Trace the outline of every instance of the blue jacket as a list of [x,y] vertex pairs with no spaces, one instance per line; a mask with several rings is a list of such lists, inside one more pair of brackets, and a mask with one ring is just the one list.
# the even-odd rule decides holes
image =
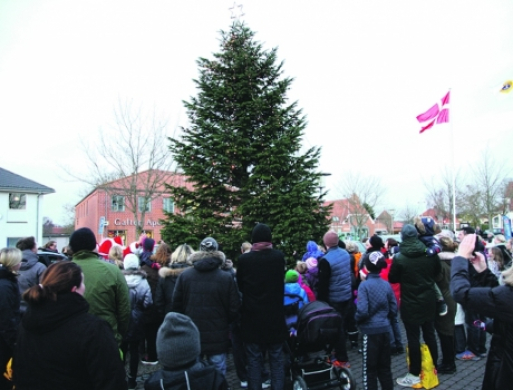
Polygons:
[[334,303],[345,302],[352,298],[351,279],[352,272],[350,262],[350,255],[346,250],[336,247],[331,247],[319,262],[318,300],[325,301],[329,303]]
[[296,301],[297,299],[286,295],[289,294],[297,295],[303,299],[299,303],[298,308],[302,307],[309,302],[308,297],[304,289],[297,283],[285,283],[284,292],[285,293],[284,300],[284,306],[288,305]]
[[392,289],[389,283],[382,279],[379,274],[370,273],[367,277],[367,280],[361,283],[358,289],[358,293],[357,310],[355,315],[355,319],[362,333],[369,334],[388,333],[390,329],[390,318],[394,318],[397,314],[397,303]]

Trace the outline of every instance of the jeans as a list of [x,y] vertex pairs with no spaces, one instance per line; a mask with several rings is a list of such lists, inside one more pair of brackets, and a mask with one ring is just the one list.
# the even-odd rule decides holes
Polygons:
[[410,363],[410,367],[409,371],[412,375],[419,376],[421,371],[420,333],[421,328],[423,337],[423,338],[429,349],[434,364],[436,367],[438,360],[438,352],[434,326],[434,321],[428,321],[420,325],[407,323],[403,321],[406,332],[408,344]]
[[[246,353],[244,347],[243,341],[241,337],[241,329],[239,323],[233,323],[231,330],[232,351],[235,369],[238,378],[241,381],[247,382],[247,362]],[[267,381],[269,378],[269,372],[263,367],[262,378],[263,381]]]
[[465,352],[467,343],[465,330],[465,326],[466,325],[463,324],[459,325],[455,325],[454,331],[455,351],[456,354],[460,353]]
[[262,384],[263,355],[263,351],[267,351],[269,359],[272,388],[274,390],[283,390],[284,388],[285,374],[283,352],[283,344],[264,344],[246,343],[245,347],[248,364],[247,372],[248,376],[248,390],[261,390]]
[[226,353],[221,354],[211,355],[206,355],[207,361],[213,365],[215,366],[218,371],[222,372],[223,375],[226,375],[226,370],[227,366],[226,361]]
[[342,327],[340,337],[334,347],[336,359],[341,362],[347,362],[348,360],[346,341],[345,321],[349,308],[350,300],[342,302],[330,302],[329,304],[341,315],[342,319]]

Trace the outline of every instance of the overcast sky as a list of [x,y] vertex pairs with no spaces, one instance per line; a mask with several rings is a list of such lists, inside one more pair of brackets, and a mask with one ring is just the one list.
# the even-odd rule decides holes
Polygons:
[[[297,102],[309,120],[304,139],[305,147],[316,145],[322,147],[321,170],[333,174],[327,180],[330,200],[342,197],[339,181],[347,169],[382,176],[389,189],[383,205],[399,209],[406,204],[423,204],[424,184],[451,162],[453,133],[456,168],[464,167],[477,159],[481,150],[488,144],[509,168],[513,144],[513,99],[502,99],[497,92],[499,84],[513,77],[513,0],[409,0],[371,1],[325,0],[321,2],[290,0],[247,0],[237,2],[243,5],[243,20],[267,50],[278,46],[278,59],[284,61],[284,72],[295,79],[289,97]],[[83,186],[66,176],[59,166],[66,165],[82,171],[86,164],[78,143],[80,137],[94,139],[98,131],[105,131],[113,121],[113,109],[119,100],[131,99],[147,108],[155,107],[168,122],[170,134],[176,126],[188,124],[182,102],[197,94],[192,79],[198,76],[197,59],[219,51],[220,30],[230,30],[232,1],[210,0],[193,1],[65,0],[1,0],[0,5],[0,128],[3,139],[0,166],[55,189],[57,194],[45,196],[44,214],[59,223],[63,218],[63,203],[78,203]],[[442,98],[451,87],[451,123],[437,126],[420,136],[416,117]]]

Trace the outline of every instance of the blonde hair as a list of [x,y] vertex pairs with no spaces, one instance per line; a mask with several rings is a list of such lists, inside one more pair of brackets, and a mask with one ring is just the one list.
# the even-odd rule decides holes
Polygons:
[[22,251],[17,248],[3,248],[0,252],[0,264],[7,269],[12,272],[12,269],[22,261]]
[[248,242],[244,242],[241,246],[241,250],[244,254],[245,253],[249,250],[251,249],[252,245]]
[[195,252],[194,251],[190,246],[186,244],[181,244],[183,245],[178,246],[175,250],[171,255],[171,264],[178,263],[188,263],[187,259],[188,259],[191,254]]
[[109,251],[108,255],[109,259],[116,261],[123,261],[123,253],[122,248],[118,245],[113,245]]
[[308,268],[305,262],[301,261],[298,261],[296,265],[295,269],[299,274],[303,274],[306,273]]

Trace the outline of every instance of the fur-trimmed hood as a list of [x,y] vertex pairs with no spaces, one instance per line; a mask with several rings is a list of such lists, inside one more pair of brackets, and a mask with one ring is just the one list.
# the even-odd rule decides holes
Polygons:
[[166,266],[168,267],[162,267],[158,272],[159,276],[162,278],[173,277],[177,278],[182,272],[191,267],[192,266],[186,263],[176,263],[172,265],[170,266],[172,267]]
[[450,263],[452,259],[456,256],[456,253],[452,252],[443,251],[439,253],[438,252],[438,256],[441,261],[449,262]]
[[147,275],[145,271],[141,270],[123,270],[122,272],[125,277],[128,287],[134,287],[138,285],[143,280],[147,278]]
[[220,251],[214,251],[208,252],[200,251],[194,253],[190,255],[189,260],[193,265],[195,269],[201,272],[204,271],[209,271],[213,269],[222,267],[226,260],[225,254]]

